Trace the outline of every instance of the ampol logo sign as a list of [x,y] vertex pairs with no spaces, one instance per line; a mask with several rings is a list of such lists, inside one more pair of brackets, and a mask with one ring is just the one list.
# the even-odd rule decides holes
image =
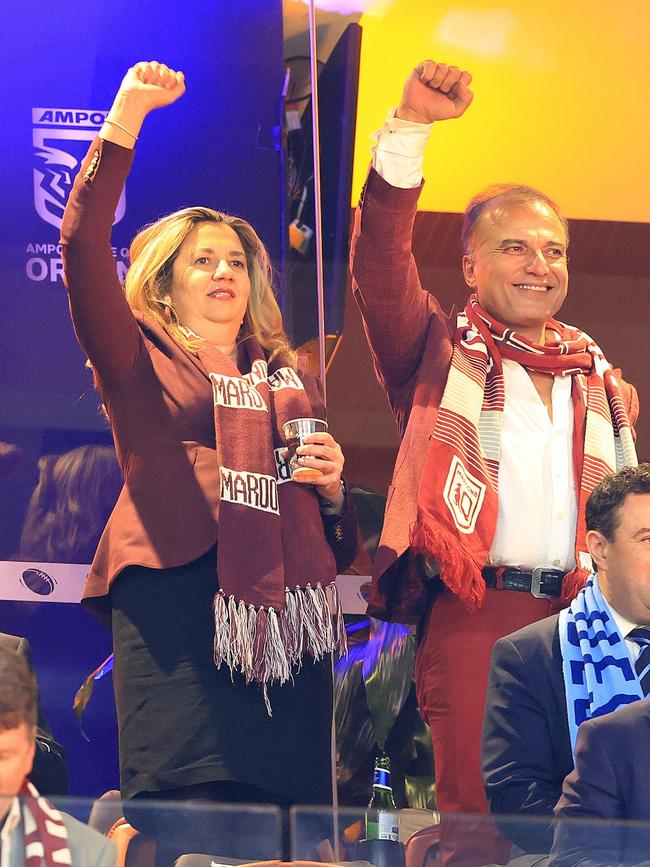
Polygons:
[[[36,211],[43,220],[60,230],[63,212],[72,184],[87,150],[88,142],[92,141],[105,119],[107,111],[92,111],[83,109],[33,108],[32,112],[34,152],[36,163],[33,170],[34,188],[34,203]],[[125,212],[125,195],[123,190],[117,209],[114,223],[120,222]]]

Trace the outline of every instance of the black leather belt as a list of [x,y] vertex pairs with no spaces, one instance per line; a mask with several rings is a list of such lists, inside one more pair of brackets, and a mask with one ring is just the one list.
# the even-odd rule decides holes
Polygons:
[[563,576],[563,572],[559,570],[549,569],[538,567],[530,571],[522,571],[513,567],[498,568],[494,567],[487,567],[482,570],[482,574],[488,587],[508,590],[512,590],[531,593],[536,598],[560,597]]

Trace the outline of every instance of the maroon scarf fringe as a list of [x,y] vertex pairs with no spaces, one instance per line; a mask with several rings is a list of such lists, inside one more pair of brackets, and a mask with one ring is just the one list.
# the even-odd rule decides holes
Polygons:
[[429,516],[420,515],[411,527],[410,538],[410,545],[413,551],[433,558],[439,564],[440,576],[445,584],[471,611],[481,606],[485,595],[485,583],[479,567],[465,553],[453,535]]
[[294,673],[300,670],[303,655],[307,653],[317,662],[333,650],[345,655],[347,651],[347,641],[340,598],[335,583],[325,587],[319,582],[313,586],[285,588],[285,607],[277,612],[274,608],[257,608],[220,591],[215,595],[213,605],[215,622],[214,659],[217,668],[226,663],[233,678],[235,670],[241,672],[248,684],[255,680],[261,685],[268,713],[272,716],[267,687],[274,684],[281,685],[292,679]]

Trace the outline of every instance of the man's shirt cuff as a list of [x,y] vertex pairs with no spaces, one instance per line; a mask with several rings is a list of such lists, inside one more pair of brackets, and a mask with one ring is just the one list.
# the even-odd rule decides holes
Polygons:
[[373,167],[384,180],[393,186],[406,189],[417,187],[422,183],[424,153],[433,125],[403,120],[395,117],[396,108],[391,108],[388,113],[384,126],[373,133],[371,139],[376,142],[371,149],[373,156]]

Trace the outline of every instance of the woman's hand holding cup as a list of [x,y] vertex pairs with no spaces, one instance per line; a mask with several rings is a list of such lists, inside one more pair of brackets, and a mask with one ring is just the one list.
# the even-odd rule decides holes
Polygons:
[[288,449],[288,459],[293,482],[314,485],[317,494],[330,512],[338,512],[344,504],[344,495],[342,490],[341,479],[344,463],[344,457],[340,446],[327,430],[327,424],[319,419],[296,419],[284,424],[284,433]]

